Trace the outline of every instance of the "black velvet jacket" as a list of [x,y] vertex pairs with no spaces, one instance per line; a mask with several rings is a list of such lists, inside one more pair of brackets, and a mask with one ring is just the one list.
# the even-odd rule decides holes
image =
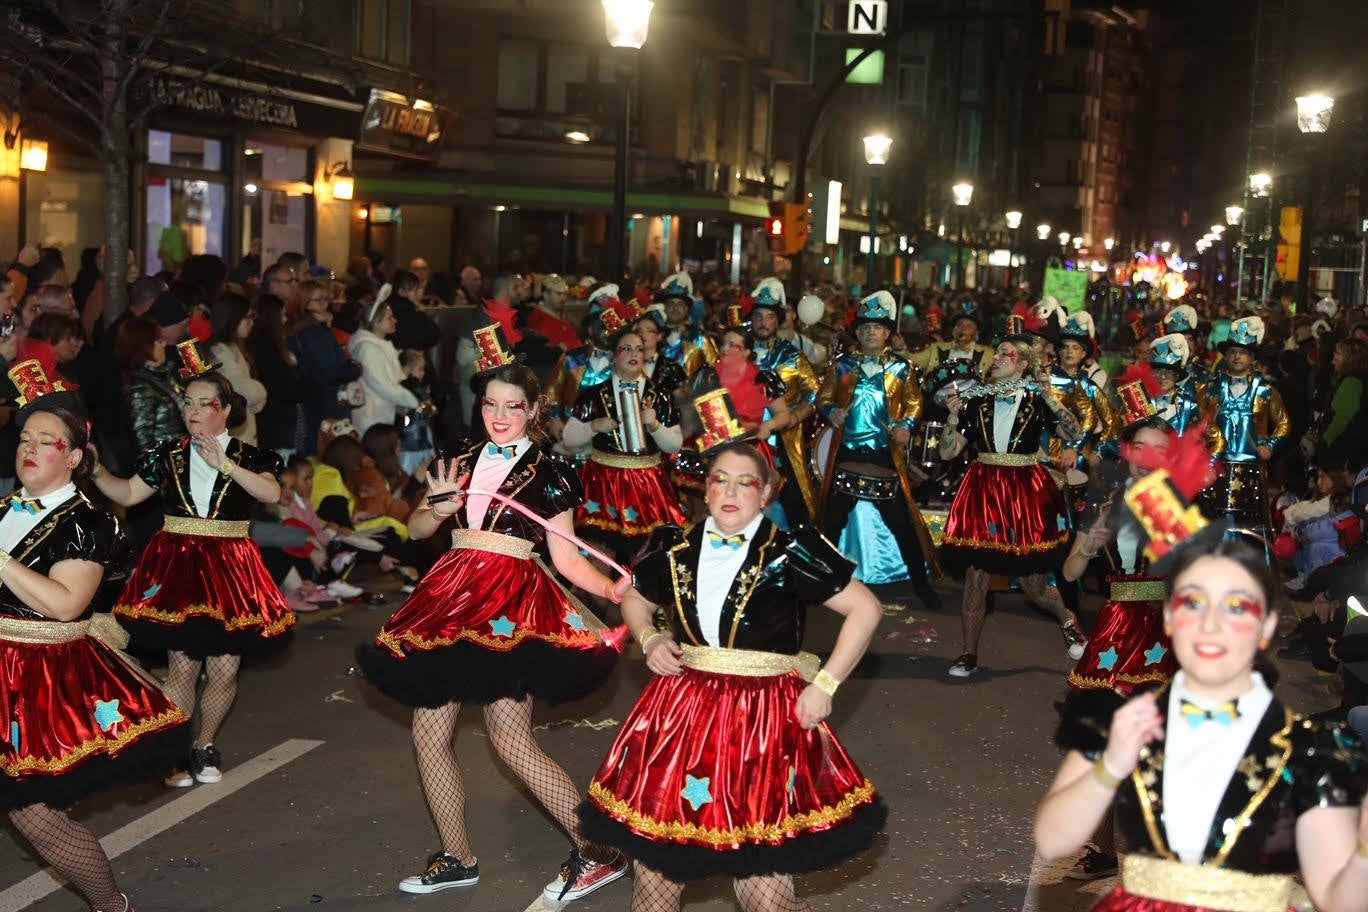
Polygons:
[[[518,455],[515,465],[498,489],[499,493],[514,500],[543,517],[549,519],[567,510],[573,510],[584,501],[584,493],[579,477],[573,466],[534,443],[523,453]],[[535,542],[543,540],[547,534],[542,526],[505,505],[491,500],[480,529],[511,535]],[[473,471],[480,453],[488,444],[482,442],[455,457],[455,477]],[[463,507],[451,518],[459,528],[468,528],[466,511]]]
[[[608,417],[621,422],[614,396],[612,375],[602,383],[582,389],[571,412],[572,417],[587,424],[599,418]],[[644,376],[638,381],[642,408],[654,408],[658,420],[662,426],[671,426],[679,424],[679,415],[671,393],[673,391]],[[594,449],[609,453],[621,454],[625,452],[620,431],[594,435],[591,442]],[[660,452],[651,435],[642,430],[647,454]]]
[[[1046,434],[1055,435],[1057,420],[1040,393],[1028,390],[1023,397],[1014,420],[1007,452],[1014,454],[1030,454],[1039,451]],[[990,394],[969,400],[961,411],[959,431],[973,448],[975,453],[992,453],[997,451],[993,439],[995,397]]]
[[[198,517],[191,493],[189,437],[159,442],[140,456],[137,465],[137,475],[160,494],[165,515],[181,517]],[[229,521],[249,520],[258,501],[240,485],[231,482],[228,476],[220,474],[215,479],[208,518]],[[283,462],[277,453],[246,444],[236,438],[231,438],[226,449],[226,456],[248,471],[270,474],[278,479],[283,469]]]
[[[804,526],[786,533],[766,519],[761,521],[738,575],[731,581],[721,614],[719,642],[726,647],[795,655],[801,649],[805,618],[804,603],[823,603],[846,588],[856,567],[815,530]],[[685,531],[674,525],[658,530],[634,571],[634,586],[647,600],[664,608],[672,634],[678,642],[708,646],[708,639],[700,632],[695,577],[705,533],[703,522]]]
[[[1253,873],[1294,873],[1299,869],[1294,835],[1296,819],[1314,807],[1357,807],[1368,787],[1368,759],[1358,738],[1344,723],[1301,719],[1275,698],[1259,723],[1231,780],[1227,783],[1210,829],[1202,863]],[[1159,741],[1144,748],[1136,772],[1122,783],[1115,802],[1116,821],[1127,843],[1146,853],[1177,861],[1165,838],[1163,791],[1165,741]],[[1060,747],[1096,759],[1105,747],[1112,715],[1123,699],[1110,690],[1076,691],[1066,700],[1056,740]],[[1156,694],[1161,707],[1167,706],[1169,691],[1167,685]]]
[[[30,530],[12,551],[12,559],[40,573],[47,574],[54,565],[69,559],[90,561],[108,566],[117,559],[117,554],[122,550],[123,538],[116,519],[108,513],[94,506],[78,492],[74,497],[52,510]],[[52,620],[23,604],[9,587],[0,585],[0,615],[28,619]],[[11,508],[7,499],[0,509],[0,519],[9,513]],[[88,617],[89,608],[78,619]]]

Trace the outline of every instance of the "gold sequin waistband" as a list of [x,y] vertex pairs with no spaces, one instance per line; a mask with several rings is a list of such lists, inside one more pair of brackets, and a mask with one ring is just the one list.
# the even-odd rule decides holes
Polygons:
[[1192,865],[1140,854],[1124,856],[1122,864],[1122,881],[1126,892],[1163,902],[1182,904],[1227,912],[1287,912],[1292,895],[1293,881],[1289,874],[1255,874],[1204,865]]
[[76,641],[89,635],[117,649],[125,648],[129,639],[127,633],[109,613],[97,613],[87,620],[68,622],[29,620],[4,617],[0,619],[0,639],[23,643],[45,645],[58,644]]
[[978,453],[977,460],[984,465],[1014,467],[1027,467],[1039,463],[1041,458],[1036,454],[1021,454],[986,452]]
[[661,464],[661,454],[657,453],[642,455],[619,454],[602,451],[595,449],[591,452],[590,459],[594,462],[610,467],[628,469],[638,469],[651,468]]
[[1162,601],[1166,595],[1166,587],[1164,581],[1137,581],[1115,582],[1110,585],[1109,596],[1111,601],[1125,602]]
[[174,534],[224,538],[247,538],[250,530],[250,521],[229,521],[193,517],[165,516],[163,530]]
[[682,655],[681,661],[684,666],[709,673],[743,676],[780,676],[796,669],[805,681],[812,681],[820,668],[820,659],[812,653],[802,652],[795,655],[789,655],[760,651],[681,644]]
[[502,533],[480,530],[457,529],[452,532],[451,541],[451,549],[463,549],[485,551],[525,560],[531,557],[535,545],[531,541]]

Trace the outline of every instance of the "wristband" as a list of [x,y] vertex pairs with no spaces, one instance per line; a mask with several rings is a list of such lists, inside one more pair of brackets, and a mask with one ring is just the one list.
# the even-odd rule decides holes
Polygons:
[[218,471],[225,476],[230,476],[239,465],[231,459],[225,459],[223,463],[219,466]]
[[835,694],[842,682],[836,678],[823,668],[817,673],[812,682],[816,686],[830,697],[834,697]]
[[1368,842],[1366,842],[1361,835],[1357,838],[1356,853],[1360,858],[1368,859]]
[[1093,552],[1089,552],[1080,548],[1079,555],[1089,560],[1095,559],[1100,552],[1095,551]]
[[1121,784],[1122,778],[1113,774],[1106,764],[1104,756],[1099,756],[1097,760],[1092,767],[1092,774],[1094,779],[1101,785],[1110,790],[1115,790]]
[[0,550],[0,572],[2,572],[5,567],[10,561],[12,556],[8,551]]
[[644,655],[648,653],[649,646],[652,641],[659,637],[665,637],[665,634],[660,631],[648,628],[640,639],[640,644]]

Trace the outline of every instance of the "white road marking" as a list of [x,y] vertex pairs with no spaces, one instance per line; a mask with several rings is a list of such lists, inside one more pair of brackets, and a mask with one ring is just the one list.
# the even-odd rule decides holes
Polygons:
[[543,895],[538,896],[536,900],[525,909],[524,912],[559,912],[567,907],[568,903],[565,903],[549,900]]
[[[225,772],[222,782],[211,785],[198,785],[184,795],[133,821],[103,838],[101,844],[111,860],[128,851],[321,745],[324,741],[292,739],[281,743],[244,763]],[[45,868],[0,893],[0,912],[19,912],[66,885],[51,868]]]

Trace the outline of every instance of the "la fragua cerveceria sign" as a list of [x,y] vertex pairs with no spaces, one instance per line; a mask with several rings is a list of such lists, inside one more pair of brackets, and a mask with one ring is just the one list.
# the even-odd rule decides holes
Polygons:
[[151,99],[162,108],[196,114],[212,120],[295,130],[313,135],[350,136],[356,131],[356,103],[332,106],[303,102],[295,98],[227,86],[215,82],[158,78],[150,82]]
[[411,100],[404,95],[373,88],[363,115],[358,147],[366,149],[434,161],[439,157],[444,136],[455,117],[451,111],[422,100]]

